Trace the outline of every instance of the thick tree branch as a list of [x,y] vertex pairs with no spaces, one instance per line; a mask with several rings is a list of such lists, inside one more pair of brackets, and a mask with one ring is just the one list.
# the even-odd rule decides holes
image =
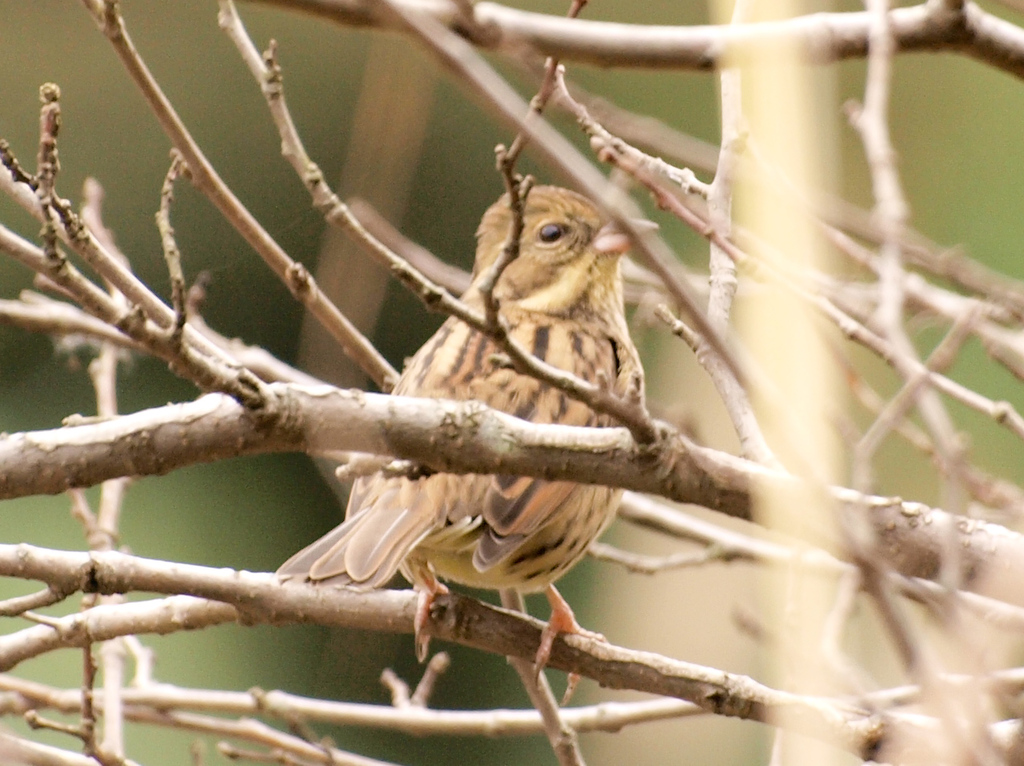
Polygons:
[[[52,588],[67,592],[73,588],[107,594],[135,591],[184,594],[156,600],[99,606],[0,638],[0,669],[8,670],[25,660],[53,650],[131,634],[171,632],[236,620],[251,624],[309,623],[411,633],[416,598],[412,591],[375,591],[367,593],[300,583],[281,584],[273,575],[216,569],[144,559],[114,552],[64,552],[21,545],[0,547],[0,575],[47,581]],[[812,736],[822,737],[865,758],[878,751],[890,729],[886,721],[862,709],[837,700],[797,695],[769,688],[752,679],[650,653],[632,651],[581,636],[568,636],[557,640],[548,666],[592,678],[606,687],[638,690],[687,700],[714,714],[766,722],[785,709],[787,725]],[[508,656],[533,659],[543,624],[531,617],[487,605],[453,593],[437,597],[428,627],[433,636]]]
[[72,487],[90,486],[118,475],[159,475],[187,465],[242,455],[292,451],[317,453],[352,451],[406,457],[436,471],[531,474],[549,478],[571,477],[583,482],[618,484],[716,508],[741,516],[747,516],[745,491],[728,487],[729,460],[700,468],[695,460],[704,452],[681,435],[671,435],[657,448],[639,446],[623,428],[598,429],[532,424],[472,402],[454,402],[370,394],[356,390],[270,384],[267,408],[258,414],[249,413],[228,397],[212,393],[188,404],[167,405],[118,418],[47,431],[8,435],[0,441],[0,499],[37,494],[54,494]]
[[[779,21],[735,25],[657,26],[574,19],[516,9],[495,3],[482,2],[472,5],[472,20],[468,25],[459,3],[442,0],[402,0],[398,4],[407,11],[427,14],[457,31],[471,30],[467,35],[475,44],[492,50],[518,52],[525,43],[539,55],[607,67],[682,69],[707,71],[721,68],[726,61],[734,63],[754,58],[770,58],[773,50],[796,45],[810,63],[824,64],[867,55],[870,16],[868,12],[820,13]],[[890,16],[896,52],[957,51],[1018,77],[1024,77],[1024,30],[967,2],[958,13],[938,3],[927,2],[912,7],[894,9]],[[264,4],[297,9],[348,26],[394,26],[374,5],[356,0],[256,0]]]
[[[791,476],[719,451],[698,446],[680,434],[667,435],[655,449],[637,445],[623,428],[594,429],[528,423],[475,403],[409,398],[317,387],[271,384],[267,388],[274,417],[253,414],[226,395],[210,394],[191,403],[170,405],[108,420],[47,431],[13,434],[0,440],[0,498],[55,493],[124,475],[157,475],[192,464],[243,455],[290,451],[323,452],[353,450],[410,459],[436,471],[463,473],[509,473],[622,487],[749,518],[753,483],[796,481]],[[952,515],[919,503],[834,488],[832,499],[867,516],[893,569],[904,574],[931,579],[937,577],[951,532],[959,541],[964,588],[1017,604],[1024,604],[1024,595],[1016,585],[1024,579],[1024,537],[1001,526]],[[837,541],[822,536],[807,542],[838,549]]]

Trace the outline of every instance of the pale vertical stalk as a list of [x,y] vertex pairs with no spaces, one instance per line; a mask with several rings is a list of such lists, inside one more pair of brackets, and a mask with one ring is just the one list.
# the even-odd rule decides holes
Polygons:
[[[843,388],[823,336],[823,328],[807,305],[778,290],[768,290],[739,311],[739,325],[744,341],[779,393],[784,406],[754,399],[759,421],[776,457],[789,471],[806,479],[799,487],[759,487],[755,494],[755,512],[768,527],[799,536],[811,529],[828,530],[835,527],[834,509],[824,489],[839,478],[839,446],[829,413],[839,409]],[[744,110],[751,139],[765,157],[808,194],[822,187],[821,144],[838,109],[812,93],[811,71],[795,48],[778,50],[769,61],[738,62],[744,84]],[[806,577],[799,560],[769,578],[767,614],[778,640],[773,671],[784,688],[797,692],[830,693],[836,691],[820,651],[834,593],[819,579]],[[744,186],[741,179],[755,175],[739,173],[735,208],[736,222],[783,256],[794,271],[825,270],[823,249],[811,222],[780,186],[776,194]],[[835,760],[839,751],[800,737],[786,737],[777,742],[772,764],[826,764]],[[748,21],[786,18],[809,12],[802,0],[751,0]]]
[[[118,760],[125,757],[123,691],[125,655],[124,638],[119,638],[101,643],[100,662],[102,674],[103,724],[101,746],[104,753]],[[120,532],[119,525],[125,494],[130,483],[130,478],[120,477],[103,482],[94,528],[87,533],[90,550],[107,551],[116,549]],[[99,355],[89,364],[89,372],[96,394],[98,416],[102,418],[114,418],[118,417],[117,383],[117,370],[120,351],[115,344],[107,342],[102,344]],[[102,212],[103,188],[94,179],[87,179],[84,186],[82,216],[103,246],[127,263],[127,259],[117,248],[110,230],[103,224]],[[129,302],[121,292],[109,285],[110,297],[126,311]],[[119,603],[124,599],[119,594],[100,597],[99,603]]]
[[[102,673],[103,723],[101,745],[104,752],[116,759],[125,757],[123,689],[125,655],[124,638],[102,642],[100,649],[100,662]],[[88,535],[91,550],[116,550],[119,533],[119,521],[124,498],[130,479],[123,477],[106,481],[102,483],[95,534]],[[90,372],[97,395],[97,412],[100,417],[112,418],[117,416],[117,394],[116,390],[118,350],[112,343],[104,343],[98,356],[90,366]],[[119,595],[101,596],[99,603],[120,603],[124,598]],[[113,291],[114,300],[123,301],[123,295]]]

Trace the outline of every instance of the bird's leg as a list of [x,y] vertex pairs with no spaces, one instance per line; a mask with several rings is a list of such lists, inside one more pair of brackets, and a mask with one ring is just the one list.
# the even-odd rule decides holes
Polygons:
[[414,588],[417,593],[417,606],[414,619],[414,638],[416,655],[419,662],[424,663],[428,653],[430,637],[426,630],[430,617],[431,606],[435,597],[449,592],[448,588],[438,580],[428,564],[415,569]]
[[[571,608],[554,586],[550,584],[544,592],[551,607],[551,615],[547,624],[542,632],[540,646],[536,655],[535,669],[538,674],[546,665],[549,659],[555,638],[561,633],[568,633],[577,634],[600,641],[607,641],[603,635],[583,629],[578,623]],[[573,675],[578,680],[577,674],[570,674],[570,687],[566,692],[571,695],[571,691],[575,686]]]

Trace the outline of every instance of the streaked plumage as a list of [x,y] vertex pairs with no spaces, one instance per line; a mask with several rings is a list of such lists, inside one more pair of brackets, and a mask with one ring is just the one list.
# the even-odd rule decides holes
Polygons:
[[[398,570],[423,590],[437,591],[436,577],[474,587],[535,592],[545,589],[577,563],[613,516],[622,492],[604,487],[545,481],[526,477],[436,474],[422,479],[367,477],[354,482],[345,523],[291,558],[279,571],[280,576],[341,583],[361,588],[383,587]],[[604,226],[592,203],[569,190],[540,186],[529,193],[519,256],[504,272],[494,291],[513,337],[538,358],[624,395],[642,382],[642,370],[624,319],[618,258],[625,249],[625,238]],[[532,422],[595,426],[613,425],[611,420],[550,386],[511,370],[496,344],[458,320],[450,317],[408,363],[394,394],[478,401]],[[507,237],[512,219],[505,197],[486,211],[479,228],[474,282],[462,299],[474,308],[483,309],[477,284],[485,269],[494,262]],[[555,630],[571,628],[563,620]]]

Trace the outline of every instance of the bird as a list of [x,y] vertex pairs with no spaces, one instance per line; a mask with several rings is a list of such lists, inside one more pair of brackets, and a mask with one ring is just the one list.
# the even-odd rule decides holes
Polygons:
[[[424,661],[429,639],[425,632],[432,598],[448,591],[442,580],[476,588],[546,594],[552,610],[534,662],[538,671],[547,664],[555,637],[562,632],[596,635],[582,629],[553,584],[583,558],[588,548],[612,521],[623,491],[602,486],[508,475],[462,475],[436,473],[416,478],[377,473],[354,481],[343,523],[286,561],[277,571],[280,579],[344,585],[364,591],[385,586],[399,570],[419,593],[414,627],[417,657]],[[643,367],[628,330],[623,301],[619,259],[629,248],[629,238],[604,219],[593,203],[575,191],[537,184],[525,196],[518,256],[506,266],[493,286],[492,295],[510,337],[539,360],[643,405]],[[408,362],[392,392],[397,395],[475,401],[533,423],[599,427],[618,425],[611,416],[598,412],[556,388],[515,370],[497,343],[459,319],[451,316]],[[472,282],[460,300],[481,313],[485,308],[484,282],[511,234],[514,218],[507,193],[485,212],[479,225]]]

